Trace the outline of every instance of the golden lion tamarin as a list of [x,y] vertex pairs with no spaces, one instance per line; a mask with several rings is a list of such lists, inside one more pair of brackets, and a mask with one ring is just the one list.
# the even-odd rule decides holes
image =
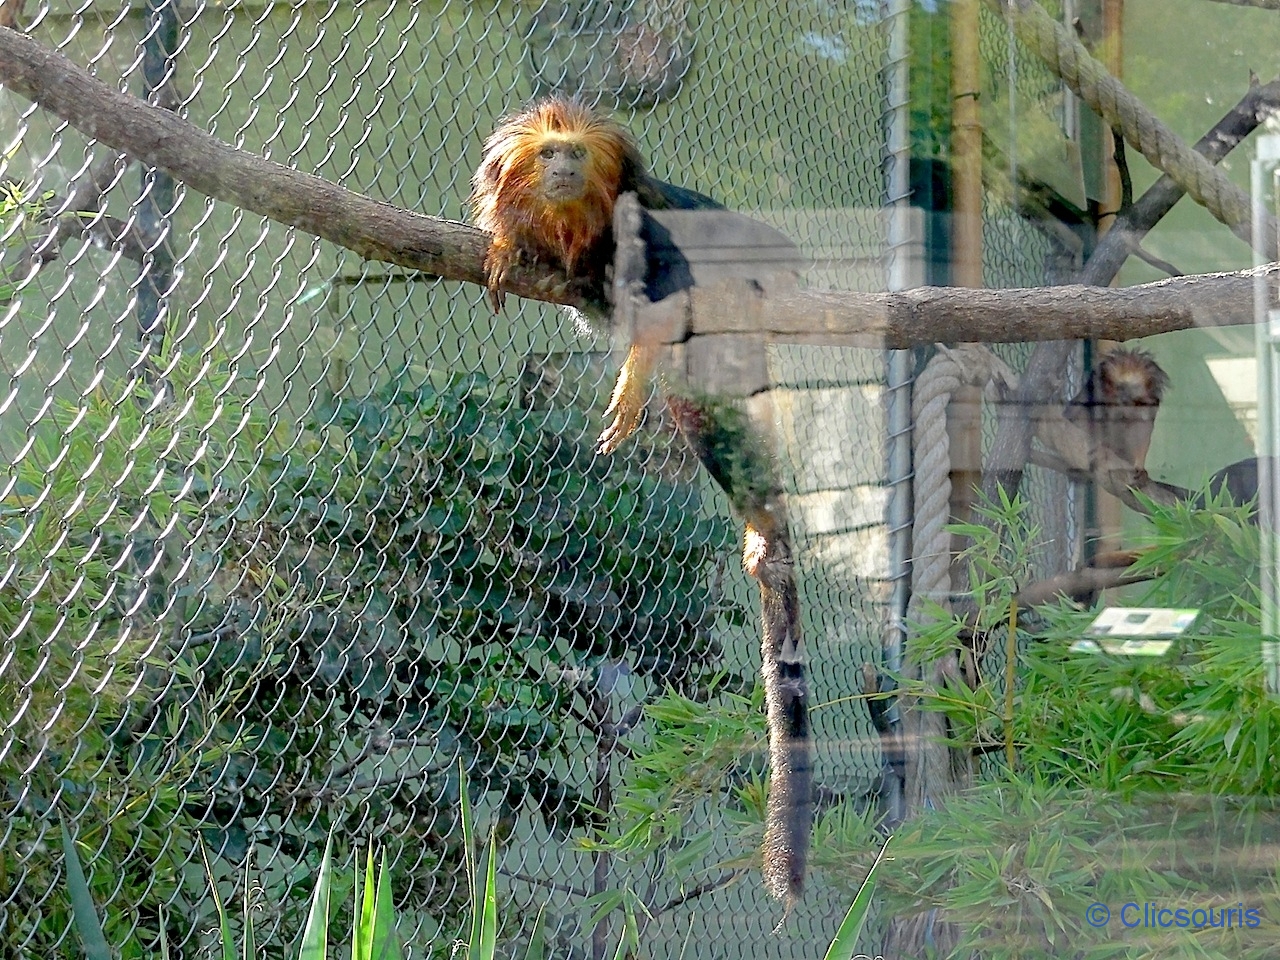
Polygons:
[[[587,300],[607,304],[607,285],[614,252],[612,220],[618,195],[632,191],[647,209],[720,209],[720,205],[704,195],[650,178],[635,142],[626,129],[574,99],[555,95],[544,98],[502,122],[487,140],[481,164],[473,177],[470,202],[476,224],[494,235],[485,259],[486,284],[495,313],[504,306],[504,284],[513,265],[523,262],[559,267],[580,287]],[[614,414],[614,421],[600,437],[601,452],[612,452],[639,425],[646,383],[656,358],[652,349],[633,343],[618,379],[606,415]]]
[[[615,252],[613,218],[620,194],[631,192],[646,210],[719,210],[715,223],[704,221],[690,241],[715,253],[699,270],[702,277],[736,276],[734,250],[751,278],[795,271],[800,259],[793,243],[770,226],[727,211],[704,195],[651,178],[628,131],[575,100],[552,95],[506,120],[490,136],[474,179],[471,202],[476,223],[494,235],[484,261],[489,297],[495,311],[502,309],[504,283],[517,262],[540,263],[563,270],[589,300],[605,304]],[[680,433],[747,523],[743,567],[760,583],[762,611],[762,667],[770,732],[770,784],[762,861],[767,889],[791,908],[801,894],[812,818],[812,764],[799,610],[781,488],[769,456],[755,449],[755,429],[731,403],[671,397],[667,403]],[[681,249],[675,217],[664,225],[649,217],[640,234],[644,244],[644,296],[653,303],[697,282],[694,267]],[[613,451],[638,425],[656,349],[634,340],[606,411],[615,418],[599,439],[601,452]]]
[[494,235],[484,262],[488,289],[495,313],[504,305],[503,285],[512,266],[523,258],[560,267],[572,278],[601,283],[613,254],[612,215],[617,196],[624,190],[633,189],[644,168],[636,147],[627,130],[574,100],[551,96],[502,122],[485,144],[483,160],[473,179],[471,202],[476,224]]

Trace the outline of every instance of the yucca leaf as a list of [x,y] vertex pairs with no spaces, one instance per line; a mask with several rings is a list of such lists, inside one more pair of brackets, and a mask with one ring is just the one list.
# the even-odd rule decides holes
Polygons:
[[354,911],[352,937],[352,960],[371,960],[372,928],[374,920],[373,852],[372,844],[368,850],[362,885],[360,869],[355,870],[354,903]]
[[384,849],[379,872],[377,890],[374,904],[371,960],[402,960],[402,953],[397,934],[389,872]]
[[171,956],[168,945],[166,932],[167,926],[167,919],[165,907],[160,904],[159,911],[159,930],[160,952],[161,960],[171,960]]
[[86,953],[87,960],[111,960],[110,952],[83,871],[78,855],[64,820],[60,820],[68,887],[74,921]]
[[246,855],[245,868],[245,879],[243,901],[243,929],[242,952],[243,960],[259,960],[251,914],[252,910],[253,890],[250,858]]
[[299,960],[325,960],[327,951],[329,900],[332,867],[331,859],[332,834],[327,840],[306,924],[304,929],[299,952]]
[[459,794],[461,823],[463,836],[464,870],[467,879],[471,909],[471,928],[468,940],[468,960],[480,960],[479,948],[483,908],[480,891],[478,889],[478,873],[475,850],[473,845],[474,835],[471,810],[467,787],[465,766],[459,757]]
[[483,899],[479,909],[478,942],[478,952],[473,948],[473,960],[493,960],[496,947],[497,913],[496,894],[496,869],[497,849],[496,834],[491,834],[486,866],[486,876],[483,891]]

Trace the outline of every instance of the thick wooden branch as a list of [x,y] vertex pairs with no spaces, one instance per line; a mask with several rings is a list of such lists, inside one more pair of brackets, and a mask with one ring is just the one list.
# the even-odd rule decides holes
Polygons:
[[1280,263],[1248,270],[1167,279],[1124,288],[1107,288],[1077,285],[1036,288],[984,289],[928,287],[872,294],[770,289],[766,295],[754,295],[741,285],[697,287],[677,295],[687,299],[673,303],[667,301],[639,311],[634,321],[638,332],[654,343],[680,343],[701,335],[756,334],[781,342],[904,348],[941,342],[1025,342],[1099,338],[1122,341],[1181,329],[1254,323],[1254,276],[1280,277]]

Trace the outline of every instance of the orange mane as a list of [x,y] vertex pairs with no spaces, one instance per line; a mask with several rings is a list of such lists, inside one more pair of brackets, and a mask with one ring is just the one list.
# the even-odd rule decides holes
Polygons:
[[[572,275],[581,257],[610,228],[614,204],[628,169],[638,172],[641,168],[638,151],[629,133],[617,123],[593,113],[591,109],[576,100],[555,96],[540,100],[526,110],[504,121],[486,141],[483,159],[473,179],[472,207],[477,225],[495,234],[495,244],[500,250],[512,247],[529,250],[558,262]],[[546,143],[558,141],[582,146],[586,151],[585,169],[586,191],[581,198],[559,202],[545,198],[539,184],[539,154]]]

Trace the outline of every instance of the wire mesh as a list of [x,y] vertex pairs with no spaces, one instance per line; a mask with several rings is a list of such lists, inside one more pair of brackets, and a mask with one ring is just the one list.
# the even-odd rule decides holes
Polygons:
[[[0,534],[0,810],[0,953],[20,958],[74,954],[58,819],[69,823],[112,942],[138,955],[165,937],[185,957],[210,946],[214,927],[201,849],[226,900],[250,899],[264,956],[288,956],[327,837],[337,837],[344,865],[368,842],[387,850],[409,956],[445,955],[469,902],[458,808],[465,788],[500,843],[511,943],[520,943],[543,908],[550,957],[600,956],[592,910],[609,891],[626,890],[652,908],[645,939],[652,956],[810,956],[849,892],[822,885],[782,935],[770,935],[778,913],[754,887],[712,869],[750,856],[759,836],[709,804],[690,812],[689,843],[676,851],[707,894],[615,860],[610,874],[571,838],[609,828],[616,779],[641,704],[667,689],[705,697],[710,687],[749,694],[757,664],[753,600],[734,558],[737,530],[726,505],[657,420],[627,455],[600,460],[591,447],[616,357],[550,309],[521,303],[494,317],[477,290],[396,271],[192,192],[5,94],[6,304],[0,323],[0,444],[4,465]],[[147,3],[139,5],[44,4],[25,11],[32,34],[119,87],[154,100],[233,144],[397,205],[460,219],[482,141],[496,119],[546,88],[568,89],[609,106],[635,133],[655,173],[781,225],[824,265],[813,282],[877,288],[885,282],[881,255],[887,26],[877,2],[699,5],[680,0],[491,3],[455,1]],[[784,471],[795,510],[816,701],[836,701],[858,687],[861,664],[875,661],[888,602],[879,351],[789,346],[770,350]],[[816,723],[820,784],[833,796],[866,795],[880,769],[879,748],[861,707],[829,710]],[[763,766],[759,735],[741,757],[744,778]]]

